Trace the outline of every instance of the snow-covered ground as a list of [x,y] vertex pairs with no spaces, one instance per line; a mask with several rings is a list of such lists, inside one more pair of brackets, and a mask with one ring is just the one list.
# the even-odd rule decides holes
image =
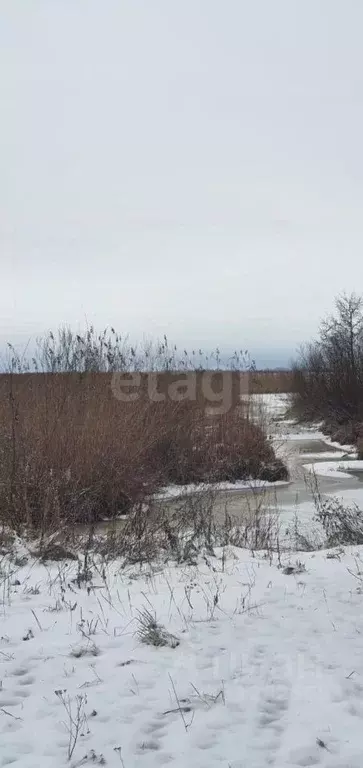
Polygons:
[[363,461],[357,460],[345,460],[343,461],[335,461],[319,462],[315,464],[308,464],[304,465],[305,469],[310,472],[314,472],[318,475],[327,477],[344,478],[348,479],[352,476],[348,472],[355,471],[363,471]]
[[[26,564],[5,555],[0,558],[0,768],[11,765],[21,768],[54,768],[102,765],[124,768],[172,766],[176,768],[252,768],[314,766],[325,768],[362,768],[363,678],[363,547],[347,547],[332,551],[266,553],[229,547],[215,550],[215,557],[200,555],[197,565],[152,565],[125,569],[117,559],[107,566],[95,556],[86,582],[77,580],[77,563],[41,563],[29,554]],[[295,466],[303,472],[303,461],[296,463],[299,442],[321,440],[320,433],[309,429],[302,434],[292,422],[279,422],[286,407],[286,397],[266,398],[276,441],[287,441],[294,486]],[[290,526],[295,512],[302,530],[313,532],[315,507],[311,500],[279,507],[280,529]],[[339,472],[339,493],[344,503],[362,505],[363,487],[349,488]],[[155,619],[161,628],[155,632],[167,645],[146,644],[140,634],[141,622]],[[334,458],[334,467],[343,465],[341,450]],[[313,466],[324,468],[325,461]]]
[[[286,574],[278,564],[240,550],[217,551],[217,557],[194,567],[174,567],[142,573],[118,570],[116,562],[101,579],[95,572],[92,582],[79,588],[72,581],[76,568],[63,565],[47,567],[31,562],[2,581],[0,660],[1,689],[0,694],[1,766],[13,765],[22,768],[50,768],[68,765],[68,750],[74,746],[70,764],[158,768],[164,765],[195,768],[248,768],[318,766],[329,768],[362,768],[363,671],[362,638],[363,624],[361,577],[363,548],[348,548],[330,560],[327,551],[299,556],[298,573]],[[180,641],[177,647],[155,647],[141,642],[137,635],[139,611],[146,609]],[[80,718],[78,739],[74,740],[77,718],[77,706]],[[288,563],[296,565],[297,556],[291,555]]]

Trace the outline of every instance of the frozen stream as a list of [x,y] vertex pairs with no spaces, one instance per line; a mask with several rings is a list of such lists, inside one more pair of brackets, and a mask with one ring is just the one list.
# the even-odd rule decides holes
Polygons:
[[[282,458],[289,468],[290,482],[256,487],[252,486],[241,489],[236,483],[236,488],[220,489],[215,502],[216,517],[224,516],[227,505],[228,513],[237,521],[247,510],[260,503],[278,509],[281,519],[288,521],[295,513],[304,520],[313,515],[314,509],[311,492],[309,488],[310,466],[314,465],[318,481],[320,493],[342,497],[348,502],[363,503],[363,471],[358,471],[359,466],[363,467],[363,462],[357,462],[357,470],[341,473],[335,470],[349,460],[349,468],[355,458],[354,447],[333,445],[323,433],[314,428],[303,427],[285,419],[285,415],[288,401],[286,395],[256,395],[255,400],[259,412],[263,411],[266,424],[277,455]],[[165,500],[170,492],[170,503],[173,504],[173,496],[182,490],[174,488],[167,489]],[[335,469],[333,476],[329,476],[330,461]]]

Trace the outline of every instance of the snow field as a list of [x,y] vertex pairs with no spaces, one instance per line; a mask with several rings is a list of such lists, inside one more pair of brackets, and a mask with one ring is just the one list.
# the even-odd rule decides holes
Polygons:
[[[32,562],[10,575],[2,592],[0,656],[0,721],[1,737],[0,766],[14,765],[23,768],[104,764],[129,768],[140,765],[150,768],[170,764],[174,766],[252,768],[320,765],[338,768],[361,767],[361,723],[363,716],[363,658],[362,651],[363,615],[359,573],[363,548],[348,548],[330,559],[327,552],[290,556],[289,561],[302,560],[306,570],[289,576],[262,556],[252,557],[247,551],[228,549],[196,567],[170,567],[159,572],[119,571],[114,563],[102,580],[95,571],[92,582],[80,588],[73,582],[74,566],[46,567]],[[147,646],[137,636],[139,611],[147,608],[180,642],[176,648]],[[68,758],[70,740],[67,704],[74,719],[80,703],[82,722],[70,762]]]

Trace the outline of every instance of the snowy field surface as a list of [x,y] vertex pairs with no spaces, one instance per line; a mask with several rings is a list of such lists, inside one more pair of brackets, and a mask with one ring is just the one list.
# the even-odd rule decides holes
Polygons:
[[[27,768],[99,765],[154,768],[170,764],[179,768],[251,768],[309,766],[328,768],[362,768],[363,678],[362,548],[347,548],[338,552],[311,553],[288,558],[282,563],[232,549],[200,563],[198,567],[169,567],[164,570],[118,571],[117,564],[94,575],[88,583],[77,587],[75,564],[44,566],[30,560],[26,566],[11,568],[2,561],[0,667],[0,765]],[[147,610],[173,635],[169,645],[157,647],[142,642],[138,634],[140,611]],[[297,572],[283,572],[287,562],[294,566]]]

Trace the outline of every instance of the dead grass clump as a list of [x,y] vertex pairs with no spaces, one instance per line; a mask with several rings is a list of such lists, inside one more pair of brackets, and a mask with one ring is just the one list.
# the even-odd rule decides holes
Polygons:
[[77,659],[88,656],[92,656],[94,657],[100,655],[100,650],[96,644],[90,641],[88,643],[81,645],[75,646],[71,649],[70,656]]
[[137,622],[138,626],[136,634],[140,642],[157,647],[165,647],[167,646],[173,649],[179,646],[180,642],[178,638],[170,633],[161,625],[157,622],[156,617],[151,614],[149,610],[144,609],[138,613]]

